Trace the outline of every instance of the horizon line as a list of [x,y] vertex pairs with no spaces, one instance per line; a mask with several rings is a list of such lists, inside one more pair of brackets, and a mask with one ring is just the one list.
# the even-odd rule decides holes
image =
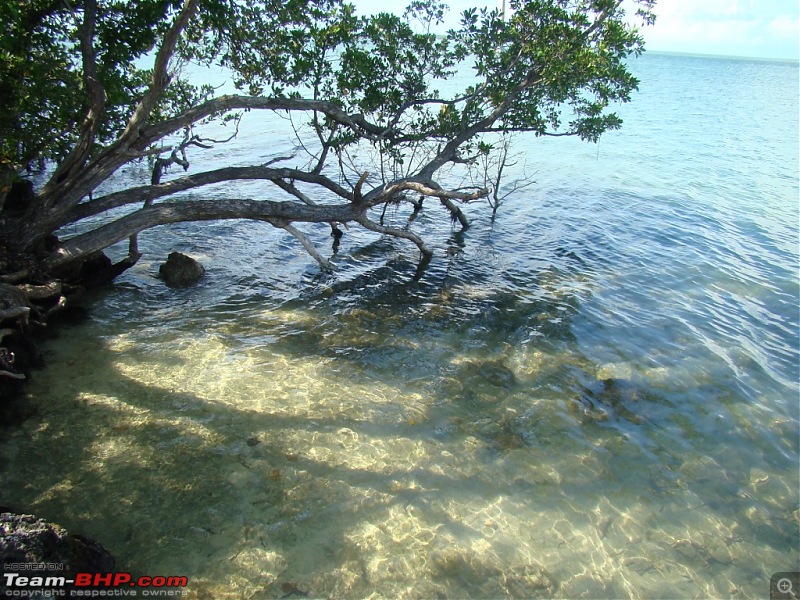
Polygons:
[[744,55],[720,54],[705,52],[696,52],[656,49],[649,49],[645,44],[645,50],[644,54],[663,54],[709,58],[731,59],[744,60],[751,60],[767,62],[779,62],[800,64],[800,58],[796,57],[774,57],[766,56]]

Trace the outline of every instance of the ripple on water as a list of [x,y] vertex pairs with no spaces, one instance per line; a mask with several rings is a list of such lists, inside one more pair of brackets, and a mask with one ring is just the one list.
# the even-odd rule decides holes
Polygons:
[[[798,358],[796,182],[774,174],[785,166],[705,164],[674,141],[642,145],[642,131],[680,129],[684,144],[692,130],[676,105],[633,118],[632,131],[589,151],[555,140],[556,148],[576,157],[567,182],[563,160],[544,154],[540,185],[508,200],[493,221],[471,206],[475,224],[466,235],[454,234],[428,207],[420,219],[438,252],[425,274],[415,279],[416,248],[366,232],[348,231],[334,260],[340,267],[336,275],[321,274],[284,233],[259,223],[203,224],[140,236],[151,257],[126,274],[113,291],[99,293],[92,301],[92,320],[47,344],[48,364],[29,387],[39,413],[3,441],[2,503],[24,507],[102,541],[125,567],[142,574],[177,572],[189,576],[191,597],[271,597],[293,595],[364,597],[743,597],[762,596],[772,573],[797,567],[798,558]],[[196,253],[208,269],[201,286],[170,292],[155,277],[158,261],[174,248]],[[675,77],[672,58],[663,56],[648,67],[670,82]],[[320,248],[330,249],[329,230],[307,229]],[[690,138],[711,161],[716,141]],[[641,102],[664,100],[649,87]],[[750,195],[756,188],[764,201],[755,207]],[[683,85],[683,102],[697,101]],[[758,171],[758,182],[740,179]],[[402,225],[405,213],[389,215]]]

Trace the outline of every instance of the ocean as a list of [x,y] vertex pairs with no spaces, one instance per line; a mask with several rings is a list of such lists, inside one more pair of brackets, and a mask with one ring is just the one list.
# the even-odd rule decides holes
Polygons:
[[[512,177],[530,176],[536,183],[508,195],[493,219],[485,201],[465,206],[473,227],[463,233],[452,228],[447,214],[431,201],[412,225],[436,252],[427,270],[416,278],[418,251],[414,245],[351,227],[333,255],[328,229],[302,226],[339,269],[324,274],[293,238],[267,224],[237,221],[157,228],[140,236],[143,259],[112,287],[88,296],[89,321],[64,327],[44,347],[48,368],[35,374],[28,391],[39,413],[0,441],[0,503],[30,511],[101,542],[135,575],[186,575],[190,598],[272,598],[293,595],[351,598],[768,598],[773,574],[800,570],[800,355],[798,63],[649,53],[630,63],[641,84],[631,103],[620,108],[625,124],[594,145],[567,138],[515,138]],[[245,115],[239,139],[192,159],[197,167],[261,162],[291,149],[284,120]],[[175,292],[156,278],[159,265],[173,249],[192,255],[208,269],[199,286]],[[261,197],[275,192],[248,181],[193,192]],[[121,172],[115,186],[147,181],[144,166]],[[403,224],[410,211],[396,207],[386,217]]]

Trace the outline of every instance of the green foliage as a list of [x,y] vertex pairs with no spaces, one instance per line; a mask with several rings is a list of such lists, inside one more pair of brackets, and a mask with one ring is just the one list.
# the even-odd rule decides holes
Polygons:
[[18,165],[37,156],[45,143],[69,146],[52,139],[52,134],[66,126],[75,115],[67,106],[81,103],[80,85],[73,67],[71,53],[59,41],[65,37],[69,28],[64,15],[46,2],[5,2],[0,4],[0,18],[6,25],[6,32],[0,39],[0,158],[3,162]]
[[[504,21],[496,11],[471,9],[462,14],[461,27],[443,36],[432,33],[447,9],[434,0],[413,0],[402,17],[385,13],[367,17],[356,15],[352,5],[336,0],[202,0],[181,39],[171,64],[172,80],[149,118],[150,124],[173,117],[213,96],[215,90],[188,79],[177,67],[185,61],[228,68],[238,89],[245,94],[323,99],[388,129],[380,142],[387,156],[402,157],[404,148],[460,138],[463,144],[489,131],[530,131],[539,135],[567,132],[592,141],[621,122],[608,108],[613,104],[627,101],[638,83],[626,68],[625,59],[642,51],[642,38],[628,23],[618,0],[512,0],[513,17]],[[17,0],[0,3],[0,16],[7,29],[0,41],[0,162],[20,168],[40,157],[59,161],[75,143],[89,107],[80,37],[85,19],[84,1],[68,3],[58,0]],[[150,83],[153,54],[181,7],[179,0],[99,0],[92,44],[99,79],[107,97],[99,129],[93,141],[95,153],[118,137]],[[359,143],[359,136],[330,120],[314,116],[311,123],[321,140],[336,148]],[[451,76],[471,64],[473,79],[465,89],[452,91]],[[643,24],[652,22],[654,0],[635,0]],[[477,146],[482,153],[490,152],[489,146]],[[436,88],[450,89],[445,97]]]
[[[540,135],[565,131],[595,142],[603,131],[619,127],[619,118],[604,111],[614,102],[627,102],[638,83],[625,67],[625,58],[643,51],[643,42],[637,31],[628,25],[620,2],[613,0],[534,0],[530,1],[512,1],[513,16],[505,22],[497,12],[469,10],[464,13],[461,31],[452,35],[475,59],[475,72],[485,87],[482,109],[485,113],[509,99],[512,105],[497,123],[500,128],[531,131]],[[651,20],[653,1],[639,2],[642,19]],[[515,95],[512,90],[515,83],[527,79],[535,83]],[[562,121],[569,118],[566,130]]]
[[[77,138],[79,127],[88,108],[79,37],[84,11],[70,4],[53,0],[21,0],[15,3],[4,2],[0,8],[0,16],[7,25],[7,34],[2,39],[0,52],[0,158],[21,167],[38,157],[59,160],[71,149]],[[142,0],[134,3],[118,1],[101,4],[95,27],[94,44],[98,75],[107,95],[106,111],[98,135],[98,142],[111,141],[129,117],[131,108],[148,84],[146,73],[139,68],[136,61],[150,51],[167,26],[176,4],[163,0]]]

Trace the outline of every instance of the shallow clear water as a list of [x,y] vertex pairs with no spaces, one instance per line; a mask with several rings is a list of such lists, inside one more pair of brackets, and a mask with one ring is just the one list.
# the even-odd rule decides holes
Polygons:
[[[315,597],[615,597],[766,597],[772,573],[800,569],[800,446],[798,392],[798,65],[648,54],[634,64],[643,89],[624,111],[625,128],[592,147],[568,140],[518,140],[538,184],[510,198],[492,223],[483,204],[468,208],[474,225],[465,235],[454,234],[440,211],[428,207],[417,223],[437,252],[428,270],[415,281],[415,247],[350,229],[336,257],[338,273],[324,276],[292,239],[264,224],[237,222],[180,226],[143,235],[144,259],[112,289],[91,298],[91,322],[67,329],[46,347],[48,365],[29,388],[40,413],[3,440],[0,502],[38,513],[103,542],[124,566],[140,574],[186,574],[193,598],[270,598],[299,589]],[[172,292],[154,277],[160,262],[175,248],[203,261],[208,274],[199,287]],[[254,151],[243,145],[221,150],[215,160],[247,161]],[[320,245],[330,244],[323,229],[312,233]]]

